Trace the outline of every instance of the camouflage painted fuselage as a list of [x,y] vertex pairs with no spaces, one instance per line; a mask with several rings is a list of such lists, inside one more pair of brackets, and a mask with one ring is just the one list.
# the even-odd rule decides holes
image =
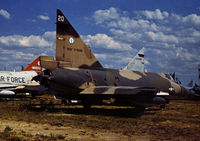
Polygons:
[[[187,94],[187,90],[181,86],[168,79],[164,74],[160,74],[140,72],[127,70],[102,69],[88,69],[68,68],[57,68],[50,71],[48,75],[46,75],[46,85],[50,88],[57,91],[60,96],[67,98],[75,98],[79,95],[105,95],[111,98],[113,95],[124,96],[129,96],[134,95],[129,88],[153,88],[163,92],[168,93],[172,95],[183,95]],[[123,87],[130,90],[128,93],[125,89],[120,89]],[[104,87],[104,89],[101,88]]]

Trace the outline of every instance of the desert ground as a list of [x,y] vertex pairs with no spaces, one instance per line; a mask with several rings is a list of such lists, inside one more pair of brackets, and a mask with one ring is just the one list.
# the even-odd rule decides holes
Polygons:
[[0,141],[48,141],[54,140],[79,141],[86,141],[90,140],[95,141],[126,141],[149,140],[154,141],[160,140],[195,141],[200,140],[200,101],[182,100],[173,100],[167,105],[165,109],[160,110],[159,107],[151,107],[143,112],[138,112],[132,107],[97,106],[94,106],[90,109],[85,110],[80,106],[74,106],[52,105],[60,103],[57,101],[51,101],[49,105],[45,106],[32,105],[34,104],[31,100],[31,106],[29,100],[13,100],[0,100]]

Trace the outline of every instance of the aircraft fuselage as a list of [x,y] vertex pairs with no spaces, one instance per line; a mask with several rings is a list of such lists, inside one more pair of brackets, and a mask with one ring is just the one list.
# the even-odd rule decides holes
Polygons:
[[[50,71],[50,75],[48,77],[48,85],[53,89],[60,91],[64,94],[75,94],[79,93],[85,89],[95,86],[112,86],[117,87],[121,86],[140,87],[156,88],[163,92],[179,95],[183,94],[187,94],[187,91],[181,86],[166,78],[164,74],[147,73],[127,70],[103,69],[96,69],[98,70],[93,69],[63,68],[57,68]],[[55,87],[58,86],[59,84],[59,87]]]

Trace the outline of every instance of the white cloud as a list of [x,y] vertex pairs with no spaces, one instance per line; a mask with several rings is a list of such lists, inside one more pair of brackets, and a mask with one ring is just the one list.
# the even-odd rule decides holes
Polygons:
[[[110,28],[120,28],[127,31],[133,30],[132,31],[138,30],[142,30],[142,31],[150,29],[152,31],[157,31],[159,30],[157,25],[155,24],[157,23],[152,23],[149,21],[145,19],[133,19],[125,15],[127,14],[122,15],[124,14],[122,13],[128,13],[125,11],[120,13],[117,9],[113,8],[111,8],[107,10],[100,10],[96,11],[93,16],[94,20],[95,20],[96,24],[100,24],[104,26],[106,26]],[[113,13],[110,11],[115,11],[115,14],[113,14],[117,16],[112,16],[112,14],[104,14],[107,13]],[[96,12],[97,12],[99,13],[97,14]],[[111,10],[112,9],[114,10]],[[117,12],[119,13],[116,13]]]
[[[100,14],[98,16],[99,19],[103,18],[104,19],[101,24],[106,28],[108,28],[113,35],[115,40],[119,39],[125,43],[130,43],[139,46],[144,46],[148,45],[160,48],[162,46],[168,48],[180,47],[185,45],[189,45],[191,47],[196,47],[200,42],[199,38],[200,38],[199,34],[200,30],[199,26],[200,18],[197,14],[191,14],[187,16],[182,16],[175,14],[169,14],[168,12],[157,9],[154,11],[145,10],[143,11],[135,11],[136,15],[133,17],[128,16],[122,12],[114,8],[117,16],[113,19],[109,18],[110,19],[105,21],[104,14]],[[110,11],[110,9],[105,10],[97,10],[100,11],[105,11],[103,13],[106,11]],[[93,17],[97,16],[95,13]],[[94,20],[98,20],[95,17]]]
[[96,58],[97,57],[99,59],[107,60],[108,59],[108,55],[104,53],[105,54],[100,54],[96,53],[94,54]]
[[48,16],[44,15],[39,15],[38,18],[42,20],[50,20],[50,18]]
[[173,43],[177,44],[178,43],[178,39],[173,35],[165,35],[161,32],[156,33],[149,31],[150,32],[145,32],[145,34],[147,37],[149,39],[156,42],[158,41],[161,42]]
[[54,31],[48,31],[44,33],[43,36],[44,38],[51,41],[56,39],[56,32]]
[[192,14],[185,16],[185,17],[174,13],[169,17],[168,22],[168,24],[173,25],[177,25],[177,28],[181,28],[185,27],[190,28],[188,27],[200,29],[199,27],[200,25],[200,16],[196,14]]
[[197,60],[195,58],[197,57],[195,56],[199,54],[197,53],[190,52],[186,49],[181,47],[179,48],[175,51],[176,55],[176,57],[180,58],[182,61],[190,61]]
[[23,59],[28,60],[32,59],[36,56],[32,53],[27,53],[19,51],[20,52],[15,52],[15,54],[12,54],[13,58],[17,59],[21,59],[23,56]]
[[120,50],[131,50],[132,48],[130,44],[126,44],[115,40],[111,37],[105,34],[97,34],[93,36],[91,35],[84,36],[84,39],[86,43],[93,47],[97,47],[109,49]]
[[40,47],[46,46],[50,46],[52,44],[50,44],[43,38],[42,38],[39,36],[32,35],[28,36],[14,35],[10,35],[12,36],[1,36],[0,38],[0,42],[5,45],[10,46],[15,46],[13,45],[18,46],[31,47],[35,46]]
[[0,63],[1,67],[0,68],[2,70],[9,71],[13,71],[13,70],[17,71],[21,71],[22,70],[22,66],[26,67],[26,66],[32,62],[36,57],[32,57],[24,56],[23,55],[24,59],[19,59],[15,58],[9,59],[12,57],[10,56],[9,56],[10,58],[6,60],[5,59],[6,63],[2,64],[4,63]]
[[199,16],[196,14],[192,14],[190,15],[189,15],[185,17],[182,18],[183,22],[185,23],[197,25],[200,25],[200,16]]
[[[46,32],[42,35],[44,36],[32,35],[28,36],[18,35],[2,36],[0,36],[0,43],[1,43],[7,46],[16,46],[33,47],[43,47],[52,46],[54,39],[52,42],[52,36],[56,35],[55,34],[55,32]],[[50,37],[50,41],[49,39]]]
[[[15,50],[1,49],[1,56],[6,55],[4,56],[9,56],[9,54],[12,58],[19,59],[27,59],[28,58],[29,60],[30,57],[34,57],[34,54],[33,53],[29,53]],[[9,58],[10,60],[10,57]]]
[[10,19],[10,13],[7,11],[3,9],[0,10],[0,15],[7,19]]
[[25,49],[22,51],[15,50],[13,49],[14,50],[2,49],[0,48],[1,53],[0,51],[1,60],[2,60],[6,61],[4,62],[1,61],[1,64],[4,64],[5,67],[5,64],[10,64],[11,66],[11,64],[15,65],[15,63],[21,63],[21,65],[28,60],[29,61],[34,59],[37,57],[34,55],[34,51],[32,49],[32,52],[30,51],[27,52]]
[[[140,50],[134,49],[133,49],[130,51],[113,52],[110,53],[108,52],[99,53],[95,53],[95,56],[101,61],[99,62],[103,62],[103,65],[106,67],[110,66],[109,67],[111,68],[120,69],[125,67],[138,52]],[[145,64],[150,64],[150,62],[149,61],[145,59]]]
[[138,12],[140,13],[146,17],[148,19],[154,19],[163,20],[163,19],[168,17],[169,15],[169,13],[165,11],[161,12],[160,9],[156,9],[155,11],[143,10],[145,11]]
[[95,11],[94,15],[93,16],[93,17],[96,21],[97,24],[100,24],[106,20],[114,19],[118,19],[119,17],[119,15],[116,8],[112,8],[111,6],[111,8],[104,10],[99,10]]
[[7,69],[8,70],[12,70],[16,68],[19,68],[19,66],[23,65],[25,66],[31,62],[38,56],[43,55],[54,56],[55,52],[55,46],[56,40],[55,36],[56,32],[54,31],[48,31],[41,35],[32,35],[26,36],[20,35],[0,36],[0,54],[2,62],[1,60],[0,63],[0,69],[4,69],[5,66]]

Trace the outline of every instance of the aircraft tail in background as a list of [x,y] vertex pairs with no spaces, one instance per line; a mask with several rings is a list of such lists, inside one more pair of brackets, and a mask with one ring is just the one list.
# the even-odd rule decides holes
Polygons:
[[193,80],[192,80],[185,86],[189,87],[193,87]]
[[144,68],[144,48],[142,48],[136,55],[133,59],[132,57],[132,59],[124,69],[125,70],[130,70],[144,72],[145,71]]
[[22,70],[25,71],[31,71],[42,72],[42,68],[40,64],[40,57],[38,57],[24,69]]

